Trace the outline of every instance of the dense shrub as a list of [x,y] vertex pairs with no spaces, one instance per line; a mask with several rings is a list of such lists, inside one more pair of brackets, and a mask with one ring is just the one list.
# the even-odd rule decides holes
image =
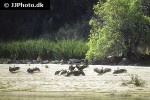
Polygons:
[[136,86],[145,86],[145,81],[142,79],[137,75],[130,74],[132,75],[130,75],[131,80],[130,81],[126,81],[122,80],[124,82],[121,84],[127,86],[129,84],[134,84]]

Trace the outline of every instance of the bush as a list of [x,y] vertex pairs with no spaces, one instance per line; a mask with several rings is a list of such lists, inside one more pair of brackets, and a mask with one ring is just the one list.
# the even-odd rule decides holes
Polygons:
[[145,86],[145,81],[141,79],[138,75],[135,75],[131,74],[131,80],[130,81],[126,81],[122,80],[124,82],[121,84],[127,86],[129,84],[134,84],[136,86]]

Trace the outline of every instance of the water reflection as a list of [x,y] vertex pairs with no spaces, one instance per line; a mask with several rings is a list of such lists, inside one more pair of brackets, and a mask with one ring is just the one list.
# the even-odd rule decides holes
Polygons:
[[27,95],[0,95],[0,100],[148,100],[148,98],[146,98],[142,97],[144,98],[135,97],[137,98],[133,97],[100,97],[102,96],[98,97],[99,96],[95,97],[81,96],[82,97],[74,96],[56,96],[58,97],[54,96],[43,96],[31,95],[33,96]]

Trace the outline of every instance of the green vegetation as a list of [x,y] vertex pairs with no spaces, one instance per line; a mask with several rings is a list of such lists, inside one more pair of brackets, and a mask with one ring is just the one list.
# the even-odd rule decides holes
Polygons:
[[144,44],[149,45],[150,41],[150,18],[147,14],[146,16],[147,9],[144,9],[144,1],[142,0],[108,0],[104,3],[100,1],[93,7],[94,9],[94,15],[92,19],[90,21],[91,28],[90,32],[91,32],[88,44],[89,48],[88,53],[87,51],[86,57],[89,59],[93,57],[97,57],[99,59],[106,57],[110,55],[117,55],[121,53],[126,53],[130,51],[136,54],[137,53],[137,47]]
[[123,81],[122,85],[127,86],[129,84],[134,84],[136,86],[145,86],[145,81],[141,79],[138,75],[135,75],[131,74],[131,80],[130,81],[126,81],[122,80]]
[[[45,11],[39,11],[41,10],[33,11],[14,11],[12,14],[12,11],[0,11],[0,27],[0,58],[21,59],[37,59],[39,62],[43,59],[54,59],[85,58],[90,59],[96,57],[98,61],[109,56],[117,56],[121,53],[125,53],[125,57],[129,51],[136,55],[139,54],[137,47],[141,46],[141,52],[144,52],[145,48],[148,52],[146,53],[149,54],[150,36],[150,4],[149,0],[98,0],[80,0],[71,0],[66,2],[66,0],[61,1],[59,0],[51,0],[51,10]],[[89,42],[87,43],[80,40],[87,41],[89,37]],[[38,40],[32,40],[36,38]],[[92,10],[93,7],[94,13]]]
[[2,58],[19,59],[35,59],[39,60],[50,59],[61,59],[78,58],[84,58],[85,56],[86,51],[87,53],[88,48],[86,44],[87,43],[80,40],[76,41],[77,40],[62,40],[55,42],[54,42],[47,40],[42,39],[40,40],[33,40],[19,41],[5,42],[1,42],[0,45],[0,57]]

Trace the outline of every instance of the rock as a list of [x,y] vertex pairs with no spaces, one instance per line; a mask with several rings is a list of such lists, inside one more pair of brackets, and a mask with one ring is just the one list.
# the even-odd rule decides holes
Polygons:
[[54,64],[60,64],[60,61],[58,60],[54,60],[56,61],[52,61],[49,63]]
[[48,64],[50,62],[48,60],[44,60],[43,62],[42,60],[42,64]]
[[33,60],[32,63],[34,64],[38,64],[38,61],[37,60]]
[[69,59],[68,64],[80,64],[81,62],[81,60],[77,59]]
[[60,64],[68,64],[68,61],[63,59],[60,61]]

